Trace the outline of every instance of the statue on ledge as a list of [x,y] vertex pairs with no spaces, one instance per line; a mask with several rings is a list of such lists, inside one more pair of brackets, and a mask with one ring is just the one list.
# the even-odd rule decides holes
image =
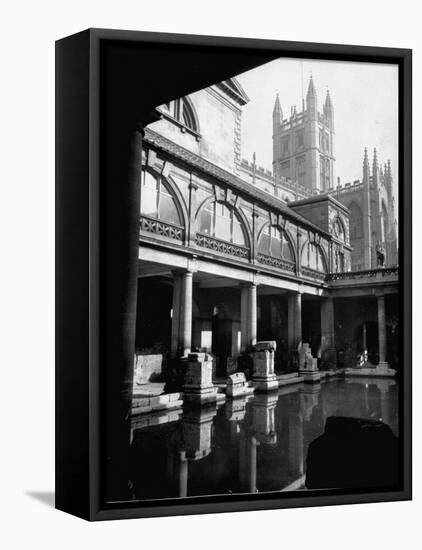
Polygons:
[[376,246],[377,268],[378,267],[384,267],[385,261],[385,250],[382,244],[378,242]]

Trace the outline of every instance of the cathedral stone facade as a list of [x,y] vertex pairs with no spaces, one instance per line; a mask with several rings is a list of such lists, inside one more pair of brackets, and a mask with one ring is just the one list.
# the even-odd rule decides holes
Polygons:
[[[256,185],[281,198],[292,208],[302,213],[327,230],[327,216],[319,218],[315,211],[322,202],[333,199],[344,206],[349,218],[350,232],[349,238],[352,249],[350,269],[354,271],[366,270],[378,267],[398,266],[397,223],[395,216],[395,203],[391,165],[389,161],[383,165],[379,162],[375,148],[371,161],[365,148],[362,179],[340,186],[340,179],[335,177],[335,144],[334,107],[328,90],[322,110],[318,112],[318,102],[314,84],[311,76],[306,98],[302,105],[302,111],[298,112],[296,106],[292,107],[289,118],[284,117],[280,99],[277,93],[273,113],[273,172],[256,165],[256,158],[251,163],[243,160],[241,164],[242,173]],[[331,216],[330,221],[334,232],[340,230],[335,218]]]

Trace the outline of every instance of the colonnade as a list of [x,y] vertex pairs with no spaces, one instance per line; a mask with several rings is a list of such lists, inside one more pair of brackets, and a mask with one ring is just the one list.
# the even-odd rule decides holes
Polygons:
[[[173,357],[185,357],[191,351],[192,343],[192,306],[194,273],[189,270],[173,270],[173,289],[171,351]],[[241,336],[240,351],[245,352],[255,345],[257,340],[257,283],[241,283],[240,326]],[[297,350],[298,345],[302,340],[302,292],[289,292],[288,297],[288,345],[289,351]],[[322,297],[320,300],[322,353],[335,353],[336,344],[335,339],[334,300],[330,297]],[[380,364],[386,364],[386,319],[384,294],[377,295],[378,316],[379,356]]]

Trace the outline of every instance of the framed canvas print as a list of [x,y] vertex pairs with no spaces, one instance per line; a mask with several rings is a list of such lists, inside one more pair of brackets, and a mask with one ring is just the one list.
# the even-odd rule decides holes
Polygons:
[[56,42],[56,220],[57,224],[56,441],[56,507],[86,519],[97,520],[411,499],[411,50],[91,29]]

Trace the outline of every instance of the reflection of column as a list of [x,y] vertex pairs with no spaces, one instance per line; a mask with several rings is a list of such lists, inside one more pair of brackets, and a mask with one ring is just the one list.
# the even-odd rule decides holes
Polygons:
[[256,343],[257,337],[257,288],[256,284],[250,284],[248,289],[249,303],[249,338],[249,345],[253,347]]
[[386,365],[386,335],[385,312],[385,306],[384,295],[377,296],[378,306],[378,327],[379,349],[379,365]]
[[303,430],[303,420],[300,412],[296,411],[288,415],[288,422],[289,444],[288,448],[289,458],[289,474],[292,478],[301,476],[304,472],[304,459]]
[[254,437],[251,437],[249,442],[250,448],[249,447],[250,455],[250,475],[249,492],[253,493],[257,492],[257,446],[259,444]]
[[180,452],[179,455],[179,497],[187,497],[188,470],[188,461],[185,452]]
[[180,324],[181,295],[181,273],[174,270],[173,275],[173,291],[172,314],[172,320],[171,343],[171,353],[172,357],[176,357],[178,353],[179,342]]
[[193,273],[189,271],[182,272],[182,300],[180,331],[182,356],[187,356],[191,351],[192,320],[192,293]]

